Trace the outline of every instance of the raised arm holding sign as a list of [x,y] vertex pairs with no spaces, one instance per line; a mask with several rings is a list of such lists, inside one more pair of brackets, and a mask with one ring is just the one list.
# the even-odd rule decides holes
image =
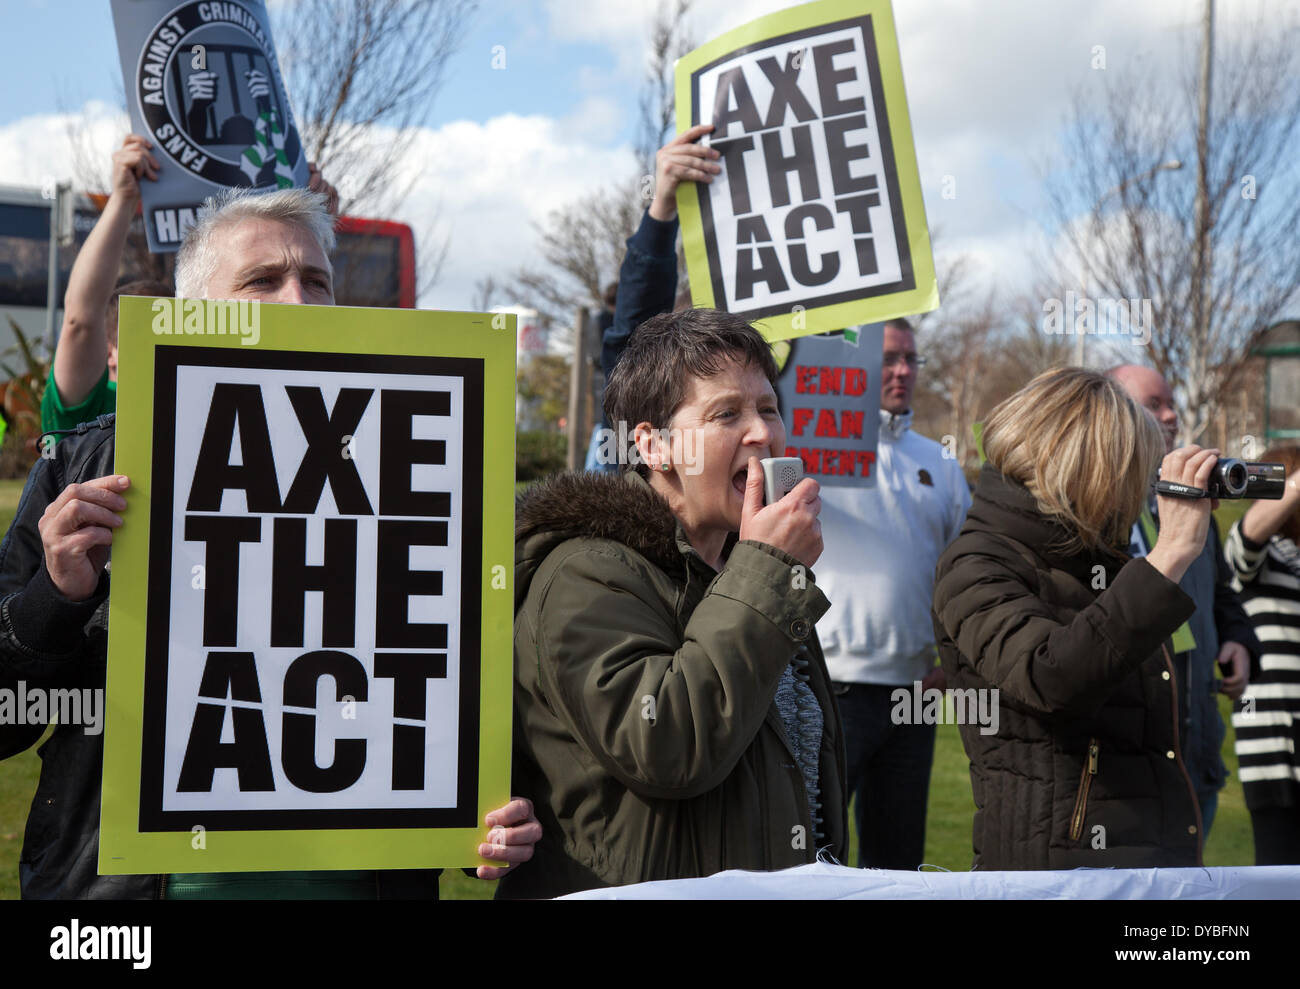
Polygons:
[[[156,181],[164,167],[159,161],[155,146],[137,134],[129,134],[112,157],[110,194],[101,216],[74,260],[66,293],[62,329],[41,404],[42,430],[66,430],[116,410],[118,298],[122,295],[170,295],[171,285],[150,278],[117,284],[132,220],[140,205],[142,180]],[[308,190],[324,194],[330,215],[337,215],[338,193],[314,164],[309,163]]]
[[834,330],[936,308],[938,298],[889,0],[823,0],[758,19],[702,46],[677,63],[677,121],[683,132],[712,124],[711,147],[721,154],[722,172],[708,187],[682,186],[678,195],[693,302],[742,315],[773,339]]

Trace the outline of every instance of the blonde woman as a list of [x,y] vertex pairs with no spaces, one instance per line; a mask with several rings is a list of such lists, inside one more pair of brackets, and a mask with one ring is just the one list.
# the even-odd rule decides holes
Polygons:
[[1204,489],[1219,452],[1188,445],[1165,456],[1160,427],[1112,380],[1084,369],[1068,368],[1043,373],[996,408],[986,421],[983,441],[987,457],[964,528],[938,562],[934,600],[937,640],[950,687],[998,692],[998,728],[962,725],[976,806],[973,831],[974,869],[994,870],[1200,865],[1200,820],[1192,785],[1181,759],[1176,720],[1177,684],[1166,640],[1194,609],[1177,582],[1205,545],[1211,502],[1159,497],[1159,540],[1144,560],[1127,556],[1129,533],[1156,476]]

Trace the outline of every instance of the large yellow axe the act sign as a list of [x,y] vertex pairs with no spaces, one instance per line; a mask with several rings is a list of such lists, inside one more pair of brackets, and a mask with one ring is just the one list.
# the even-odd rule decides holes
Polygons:
[[125,298],[121,302],[116,471],[131,478],[124,526],[114,536],[99,869],[105,874],[456,867],[477,865],[484,814],[508,801],[511,724],[515,330],[514,317],[420,311]]

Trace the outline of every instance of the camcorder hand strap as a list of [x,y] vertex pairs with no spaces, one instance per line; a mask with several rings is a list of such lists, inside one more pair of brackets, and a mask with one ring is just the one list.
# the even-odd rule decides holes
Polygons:
[[1201,488],[1170,481],[1161,480],[1156,482],[1155,489],[1157,493],[1164,496],[1195,500],[1207,497],[1207,491]]

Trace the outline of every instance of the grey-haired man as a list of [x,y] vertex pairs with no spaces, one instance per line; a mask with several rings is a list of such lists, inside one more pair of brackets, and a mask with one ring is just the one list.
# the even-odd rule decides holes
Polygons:
[[[122,525],[129,479],[113,473],[114,417],[102,416],[59,444],[57,457],[39,460],[28,478],[16,517],[0,549],[0,687],[101,689],[104,685],[109,579],[105,566],[115,529]],[[19,867],[24,898],[153,898],[185,891],[194,898],[241,897],[353,898],[437,896],[436,870],[340,873],[264,873],[197,875],[170,884],[161,876],[101,876],[97,874],[102,734],[87,734],[80,725],[60,724],[42,749],[42,774],[28,819]],[[290,189],[261,194],[233,191],[206,206],[178,253],[176,283],[181,296],[332,305],[334,300],[329,254],[334,245],[333,224],[322,194]],[[518,799],[487,815],[488,840],[479,846],[478,854],[509,866],[480,866],[478,876],[493,880],[529,857],[542,832],[528,800]],[[45,724],[0,724],[0,759],[24,750],[41,738]]]

